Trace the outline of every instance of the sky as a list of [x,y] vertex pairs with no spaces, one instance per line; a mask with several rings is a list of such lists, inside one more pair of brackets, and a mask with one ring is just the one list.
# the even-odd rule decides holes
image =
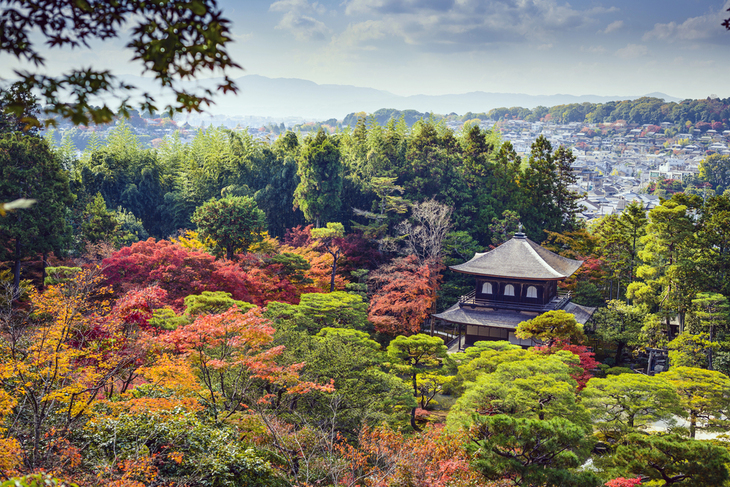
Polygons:
[[[400,95],[439,95],[478,91],[546,95],[553,94],[635,96],[658,91],[678,98],[730,97],[730,32],[720,25],[724,17],[730,17],[730,1],[702,0],[538,0],[326,0],[219,0],[219,5],[232,23],[235,43],[229,48],[234,60],[245,69],[229,72],[235,77],[252,74],[275,78],[301,78],[321,84],[343,84],[381,89]],[[123,39],[92,45],[92,50],[45,50],[48,72],[53,74],[78,65],[112,69],[117,74],[140,74],[140,67],[127,61],[132,55],[123,50]],[[17,63],[7,57],[0,58],[0,76],[9,76]]]

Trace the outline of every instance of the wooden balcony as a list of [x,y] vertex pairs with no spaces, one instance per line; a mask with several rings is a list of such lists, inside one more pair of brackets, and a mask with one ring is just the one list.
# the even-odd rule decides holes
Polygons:
[[460,297],[459,304],[462,307],[467,306],[472,308],[476,308],[480,307],[498,309],[506,309],[522,311],[526,311],[545,312],[553,310],[562,309],[572,297],[570,291],[559,291],[557,295],[549,302],[545,304],[537,304],[533,303],[500,301],[491,299],[476,298],[475,291],[474,291]]

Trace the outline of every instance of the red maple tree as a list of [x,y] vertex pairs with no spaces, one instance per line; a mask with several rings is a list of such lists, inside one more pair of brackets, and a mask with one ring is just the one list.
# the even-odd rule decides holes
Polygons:
[[234,299],[245,301],[262,306],[270,301],[297,302],[301,291],[285,279],[263,269],[263,261],[253,257],[239,264],[228,261],[216,261],[214,257],[206,253],[185,247],[176,242],[149,239],[119,250],[103,261],[104,271],[108,283],[119,295],[131,289],[143,288],[155,285],[167,292],[167,301],[179,311],[183,306],[183,300],[187,296],[208,291],[224,291],[230,293]]
[[419,332],[424,321],[428,316],[435,302],[440,277],[436,266],[425,264],[420,264],[415,256],[411,255],[406,257],[396,259],[391,262],[380,267],[372,273],[368,283],[371,295],[370,299],[369,320],[374,324],[377,331],[383,333],[394,336],[401,335],[410,335]]

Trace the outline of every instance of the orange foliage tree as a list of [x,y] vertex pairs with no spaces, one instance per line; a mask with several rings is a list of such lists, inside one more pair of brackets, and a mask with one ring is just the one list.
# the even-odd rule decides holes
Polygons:
[[428,316],[436,300],[438,285],[440,277],[436,266],[425,264],[420,264],[415,256],[410,255],[406,257],[395,259],[390,263],[382,266],[372,273],[368,282],[370,295],[369,320],[374,324],[377,331],[393,336],[402,335],[410,335],[419,332],[424,321]]
[[[302,293],[306,293],[329,292],[331,285],[331,274],[333,257],[327,253],[324,253],[317,250],[317,243],[313,242],[306,246],[296,247],[291,247],[286,245],[282,246],[282,252],[292,253],[300,256],[310,263],[310,268],[304,272],[304,276],[310,284],[303,288]],[[341,275],[335,275],[335,282],[334,286],[335,290],[344,290],[347,282]]]
[[220,314],[199,316],[192,324],[178,328],[172,332],[158,337],[159,342],[164,348],[187,357],[195,370],[206,391],[205,398],[214,418],[229,417],[236,412],[269,403],[280,394],[298,394],[314,389],[325,391],[333,390],[332,386],[300,381],[298,372],[303,368],[303,363],[284,366],[277,364],[277,359],[283,351],[283,346],[271,347],[274,331],[270,320],[263,317],[261,309],[255,307],[244,314],[235,306]]
[[[330,292],[334,256],[323,247],[320,240],[312,238],[313,224],[304,227],[300,225],[287,231],[281,251],[299,255],[307,260],[311,267],[306,273],[306,278],[312,281],[312,285],[307,288],[303,293]],[[374,247],[372,242],[364,238],[359,234],[353,233],[343,237],[334,239],[337,247],[340,251],[336,270],[334,290],[344,290],[347,282],[343,276],[354,270],[363,268],[372,269],[382,262],[382,255]]]
[[30,471],[41,468],[51,471],[76,466],[80,460],[79,452],[67,441],[70,431],[83,421],[84,417],[116,376],[127,364],[127,357],[116,353],[124,344],[124,331],[117,320],[100,319],[109,312],[108,303],[101,299],[99,285],[101,278],[96,270],[88,270],[59,285],[48,286],[43,293],[32,291],[30,297],[31,308],[28,314],[13,317],[5,312],[2,316],[2,334],[0,341],[0,401],[4,400],[4,419],[7,426],[6,435],[11,438],[9,448],[21,448],[24,468]]
[[447,434],[439,427],[431,427],[418,435],[408,436],[385,427],[373,428],[366,427],[361,430],[357,447],[343,442],[335,447],[341,457],[345,459],[345,468],[337,472],[336,485],[351,486],[387,487],[393,485],[415,485],[435,487],[448,485],[453,486],[483,486],[490,485],[470,465],[470,459],[463,446],[467,441],[465,433]]
[[167,291],[161,288],[157,284],[143,289],[135,289],[128,292],[115,302],[113,312],[118,319],[129,325],[135,325],[143,329],[149,329],[149,320],[153,315],[155,309],[163,307],[167,299]]

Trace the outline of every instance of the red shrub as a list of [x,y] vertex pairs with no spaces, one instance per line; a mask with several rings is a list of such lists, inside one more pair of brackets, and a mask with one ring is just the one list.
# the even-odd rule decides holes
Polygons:
[[261,263],[254,258],[246,259],[241,263],[248,268],[247,272],[238,264],[228,261],[216,261],[214,257],[206,253],[186,248],[177,243],[150,238],[119,250],[103,261],[104,269],[108,284],[119,294],[128,290],[155,285],[167,292],[168,301],[179,310],[183,308],[183,301],[186,296],[207,291],[223,291],[231,293],[233,298],[262,306],[271,301],[295,302],[298,298],[297,289],[286,280],[269,274],[254,265]]

